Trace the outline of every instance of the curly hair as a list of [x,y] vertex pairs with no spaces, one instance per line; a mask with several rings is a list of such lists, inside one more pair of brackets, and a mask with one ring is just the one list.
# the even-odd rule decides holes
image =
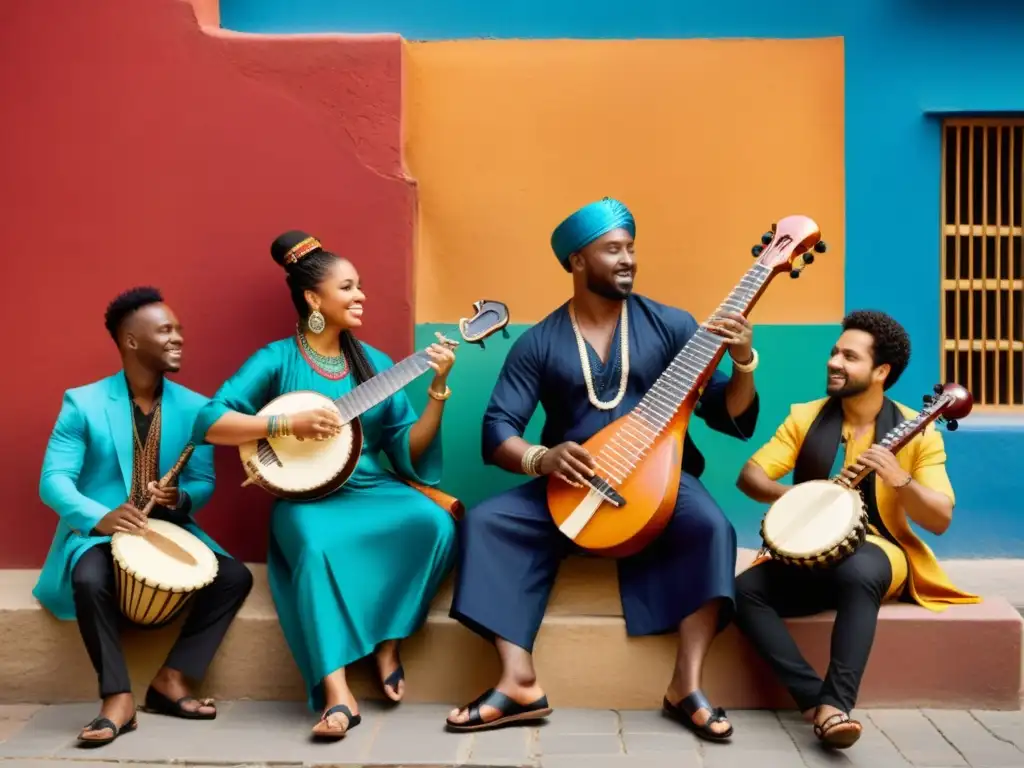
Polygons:
[[875,367],[885,364],[891,366],[882,389],[887,390],[897,382],[908,365],[911,352],[910,338],[903,326],[890,316],[883,312],[872,310],[859,310],[850,313],[842,320],[842,330],[858,330],[869,334],[873,337],[872,359]]
[[163,302],[163,297],[159,290],[148,286],[132,288],[118,295],[108,306],[105,313],[105,325],[112,338],[117,342],[119,329],[126,318],[133,313],[141,308],[149,305]]

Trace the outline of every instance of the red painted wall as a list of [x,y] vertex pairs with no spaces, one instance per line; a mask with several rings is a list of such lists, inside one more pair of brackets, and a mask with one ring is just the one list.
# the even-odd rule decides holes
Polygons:
[[[411,352],[413,327],[411,269],[414,190],[400,166],[401,44],[398,37],[289,39],[203,33],[187,3],[175,0],[7,0],[0,8],[0,91],[4,98],[0,156],[3,279],[0,283],[0,341],[4,349],[0,456],[4,502],[0,509],[0,567],[39,567],[50,544],[57,517],[38,500],[38,478],[45,445],[66,389],[116,372],[120,359],[102,324],[105,305],[117,292],[139,283],[160,286],[186,326],[186,351],[180,382],[209,395],[257,346],[292,332],[295,320],[281,270],[270,260],[269,242],[286,228],[306,229],[354,260],[362,272],[368,296],[365,339],[397,357]],[[218,492],[199,520],[235,555],[252,561],[265,558],[269,498],[259,490],[238,488],[243,477],[235,450],[218,449]]]

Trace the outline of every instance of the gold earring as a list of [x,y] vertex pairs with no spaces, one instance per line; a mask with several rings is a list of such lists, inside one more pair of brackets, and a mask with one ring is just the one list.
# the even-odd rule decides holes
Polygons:
[[321,333],[325,328],[325,317],[316,309],[309,314],[307,321],[307,328],[315,334]]

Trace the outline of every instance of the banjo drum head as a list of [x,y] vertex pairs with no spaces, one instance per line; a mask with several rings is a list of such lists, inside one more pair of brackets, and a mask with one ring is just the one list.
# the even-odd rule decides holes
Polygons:
[[764,534],[767,544],[781,555],[800,558],[812,556],[826,552],[842,542],[857,526],[862,513],[862,503],[858,492],[825,480],[814,480],[795,485],[773,504],[764,520]]
[[[309,439],[300,441],[291,436],[267,439],[282,465],[260,462],[260,471],[265,479],[277,488],[294,493],[299,493],[315,489],[332,480],[346,465],[354,449],[353,430],[351,424],[344,424],[338,436],[324,440]],[[260,411],[260,415],[289,414],[324,407],[333,408],[333,402],[328,398],[313,391],[296,391],[278,397]]]

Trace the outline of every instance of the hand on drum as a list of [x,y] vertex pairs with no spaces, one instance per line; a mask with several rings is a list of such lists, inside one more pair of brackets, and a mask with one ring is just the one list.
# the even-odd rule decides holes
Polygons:
[[906,483],[908,474],[900,465],[895,455],[889,450],[878,444],[874,444],[858,456],[856,462],[841,473],[844,479],[851,481],[858,475],[863,467],[873,470],[888,486],[900,486]]
[[569,441],[560,444],[545,452],[540,461],[537,471],[543,476],[554,475],[570,485],[580,488],[588,485],[587,478],[593,475],[596,464],[588,451],[581,446],[574,442]]
[[169,486],[162,489],[156,482],[150,481],[147,486],[147,491],[154,499],[155,504],[162,506],[169,509],[177,508],[179,496],[178,488],[175,486]]
[[130,533],[140,533],[147,528],[147,520],[140,510],[131,504],[126,502],[108,513],[96,524],[95,529],[104,536],[110,536],[117,532]]
[[289,418],[291,434],[300,440],[311,438],[317,440],[321,440],[339,435],[342,426],[339,413],[334,409],[323,407],[293,414]]

